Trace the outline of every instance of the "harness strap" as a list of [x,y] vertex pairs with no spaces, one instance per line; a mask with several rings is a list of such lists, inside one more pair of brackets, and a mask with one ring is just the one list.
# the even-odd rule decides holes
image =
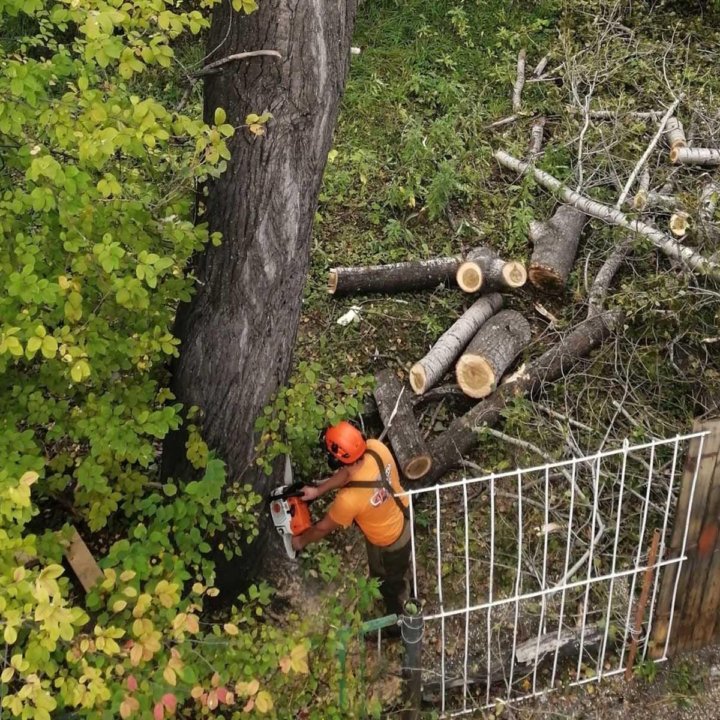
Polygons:
[[385,489],[393,500],[398,508],[402,513],[405,520],[409,520],[409,512],[407,507],[399,500],[386,476],[385,467],[379,455],[374,450],[367,449],[366,453],[373,457],[378,466],[380,474],[378,479],[373,481],[350,481],[343,487],[368,488]]

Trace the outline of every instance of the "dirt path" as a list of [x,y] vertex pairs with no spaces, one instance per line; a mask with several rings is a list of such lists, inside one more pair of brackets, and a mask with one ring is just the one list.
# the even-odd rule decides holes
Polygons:
[[498,716],[514,720],[615,720],[709,720],[720,719],[720,647],[712,647],[692,655],[680,658],[657,667],[657,674],[653,680],[636,677],[630,684],[618,679],[608,680],[599,687],[590,685],[575,689],[564,694],[552,693],[533,703],[506,710]]

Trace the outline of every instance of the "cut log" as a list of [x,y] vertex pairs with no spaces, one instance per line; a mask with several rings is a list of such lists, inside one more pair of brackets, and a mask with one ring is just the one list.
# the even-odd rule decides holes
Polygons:
[[715,278],[720,278],[720,264],[699,254],[694,250],[680,243],[669,235],[646,223],[628,218],[626,214],[617,209],[586,197],[570,189],[548,173],[503,151],[496,151],[493,156],[503,166],[520,174],[531,173],[539,185],[555,193],[565,202],[575,207],[590,216],[601,220],[609,224],[621,227],[648,238],[654,245],[668,256],[684,264],[695,272]]
[[534,248],[528,273],[530,282],[536,287],[548,292],[560,292],[564,287],[574,263],[581,234],[588,219],[586,214],[568,205],[561,205],[550,219],[545,222],[531,221],[529,229],[529,235],[534,244]]
[[700,198],[698,213],[699,219],[703,222],[712,222],[720,196],[720,184],[710,181],[703,187]]
[[69,564],[86,592],[88,592],[103,578],[103,574],[89,549],[82,538],[79,534],[76,528],[73,527],[71,536],[68,545],[65,550],[65,554]]
[[503,410],[516,397],[535,393],[546,383],[568,375],[579,360],[587,355],[612,333],[621,323],[622,315],[619,311],[608,311],[580,323],[559,342],[531,363],[510,381],[500,386],[497,390],[466,413],[453,421],[447,430],[436,437],[429,445],[434,465],[423,481],[423,485],[435,483],[450,469],[462,463],[463,458],[478,442],[478,429],[484,425],[492,426],[499,422]]
[[503,301],[501,296],[496,293],[492,293],[477,300],[439,339],[430,352],[412,367],[410,373],[410,383],[415,393],[422,394],[434,386],[445,374],[482,325],[502,307]]
[[468,255],[466,260],[458,267],[456,275],[456,282],[463,291],[470,293],[476,292],[481,289],[487,291],[518,288],[523,286],[527,279],[527,273],[523,264],[516,261],[506,261],[500,258],[498,254],[489,248],[483,248],[473,249]]
[[456,376],[459,385],[468,396],[482,399],[495,390],[505,371],[525,347],[530,343],[531,331],[528,321],[519,313],[513,310],[505,310],[500,312],[483,325],[469,344],[456,366]]
[[682,124],[675,116],[668,119],[665,128],[665,137],[671,149],[671,151],[677,148],[683,148],[687,146],[687,141]]
[[410,394],[392,370],[383,370],[376,374],[376,384],[374,395],[381,419],[387,431],[388,437],[402,473],[408,480],[416,480],[425,476],[432,466],[432,460],[413,413]]
[[360,293],[386,293],[430,289],[434,289],[440,284],[455,286],[455,274],[462,261],[461,257],[446,257],[422,261],[413,261],[374,266],[354,267],[338,267],[330,270],[328,281],[328,293],[339,296]]
[[544,136],[544,130],[546,122],[545,117],[539,117],[534,122],[531,129],[531,137],[529,149],[529,159],[533,161],[537,159],[541,153]]
[[679,146],[673,148],[670,153],[670,161],[675,164],[694,165],[710,167],[713,166],[720,166],[720,150],[712,148],[694,148]]
[[651,191],[644,191],[640,190],[634,197],[633,204],[633,209],[643,210],[658,209],[668,211],[672,211],[682,207],[682,202],[676,197],[672,195],[667,195]]

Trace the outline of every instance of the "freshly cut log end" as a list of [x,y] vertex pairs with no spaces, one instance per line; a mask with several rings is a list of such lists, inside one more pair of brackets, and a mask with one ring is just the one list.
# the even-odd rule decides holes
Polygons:
[[541,288],[549,292],[556,293],[562,292],[566,281],[565,277],[552,268],[540,265],[532,264],[528,271],[530,283],[537,288]]
[[464,393],[470,397],[477,398],[481,398],[485,397],[491,393],[497,384],[497,379],[490,365],[483,357],[476,355],[463,355],[458,362],[456,368],[456,374],[457,380]]
[[465,394],[474,398],[483,398],[494,391],[504,373],[519,354],[529,344],[531,337],[531,329],[527,320],[515,310],[504,310],[495,315],[481,327],[456,365],[457,382]]
[[409,375],[409,381],[413,391],[417,394],[422,394],[426,391],[427,377],[424,367],[420,363],[416,363],[411,369]]
[[410,480],[416,480],[425,476],[430,470],[432,466],[432,459],[429,453],[428,454],[416,457],[409,461],[403,468],[403,474]]
[[481,288],[483,281],[483,275],[482,270],[476,262],[468,261],[460,265],[456,277],[457,282],[460,288],[465,292],[471,293],[476,292]]
[[527,271],[522,263],[515,261],[510,261],[505,264],[502,273],[504,280],[509,288],[520,288],[526,284],[528,277]]
[[327,290],[329,294],[335,294],[337,289],[338,279],[338,272],[334,269],[329,270]]

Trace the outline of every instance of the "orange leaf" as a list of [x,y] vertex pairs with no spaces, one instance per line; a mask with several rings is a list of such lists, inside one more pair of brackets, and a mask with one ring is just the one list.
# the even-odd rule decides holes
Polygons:
[[162,696],[161,702],[164,706],[170,713],[174,713],[176,709],[177,705],[177,700],[176,696],[172,693],[167,693]]
[[153,716],[154,720],[163,720],[164,716],[164,708],[161,702],[155,704],[153,711]]

